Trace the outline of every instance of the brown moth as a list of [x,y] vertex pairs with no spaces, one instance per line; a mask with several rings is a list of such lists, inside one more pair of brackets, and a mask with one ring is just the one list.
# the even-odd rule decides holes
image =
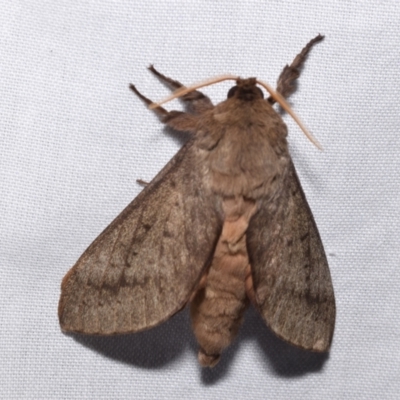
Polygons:
[[[190,139],[163,169],[89,247],[63,279],[58,312],[62,330],[94,335],[111,335],[137,332],[159,325],[189,304],[194,332],[200,347],[198,357],[201,365],[211,367],[217,363],[223,350],[232,342],[240,326],[246,306],[251,302],[276,335],[295,346],[318,352],[328,352],[332,340],[335,318],[335,301],[328,264],[317,228],[303,192],[288,150],[286,125],[272,106],[277,98],[286,98],[294,91],[300,68],[312,46],[324,38],[318,35],[303,49],[290,66],[286,66],[279,77],[276,95],[265,100],[255,78],[237,79],[226,100],[214,107],[208,97],[196,90],[184,90],[183,98],[191,112],[167,111],[157,104],[154,110],[163,123],[176,130],[190,133]],[[182,84],[162,75],[151,66],[150,71],[173,89],[185,89]],[[131,85],[131,89],[147,104],[153,103]]]

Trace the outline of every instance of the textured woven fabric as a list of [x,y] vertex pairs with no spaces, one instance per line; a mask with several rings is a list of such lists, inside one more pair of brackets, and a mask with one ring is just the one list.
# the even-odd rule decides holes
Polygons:
[[[394,399],[400,397],[400,177],[400,122],[399,111],[400,67],[400,1],[379,1],[139,1],[31,2],[2,0],[0,18],[0,350],[0,397],[6,399],[310,399]],[[225,73],[259,77],[273,85],[283,67],[319,32],[327,37],[311,51],[291,104],[325,149],[322,153],[312,146],[287,115],[291,153],[325,245],[337,300],[337,321],[331,353],[326,358],[292,348],[275,338],[252,309],[248,313],[237,340],[224,354],[221,362],[214,370],[201,370],[197,363],[196,350],[187,310],[149,332],[114,338],[76,337],[62,334],[58,326],[57,307],[62,277],[99,233],[141,190],[135,179],[150,180],[175,153],[185,138],[163,128],[155,116],[127,89],[131,81],[152,100],[162,99],[169,91],[145,69],[152,62],[164,73],[187,84]],[[216,103],[224,99],[231,84],[221,84],[204,90]],[[179,102],[171,102],[167,109],[180,108]]]

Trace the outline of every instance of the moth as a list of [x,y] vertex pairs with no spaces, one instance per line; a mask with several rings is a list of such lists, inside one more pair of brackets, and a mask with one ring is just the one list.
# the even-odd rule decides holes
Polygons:
[[133,333],[151,328],[165,321],[189,304],[193,330],[199,344],[198,360],[202,366],[213,367],[219,360],[222,352],[235,338],[247,307],[251,302],[267,324],[278,337],[300,348],[318,352],[328,352],[332,339],[335,320],[335,300],[328,263],[318,231],[298,178],[288,150],[287,127],[273,106],[277,99],[283,107],[288,107],[284,99],[294,92],[301,68],[312,46],[324,38],[320,34],[306,45],[290,65],[284,68],[278,80],[276,93],[269,89],[271,96],[266,99],[255,78],[235,78],[237,84],[229,90],[226,100],[216,105],[195,87],[185,88],[182,84],[163,75],[152,66],[149,70],[178,94],[188,107],[188,112],[169,111],[145,97],[131,84],[131,88],[146,104],[151,105],[163,123],[175,130],[189,133],[189,140],[162,170],[88,248],[62,281],[58,313],[62,330],[93,335],[109,335]]

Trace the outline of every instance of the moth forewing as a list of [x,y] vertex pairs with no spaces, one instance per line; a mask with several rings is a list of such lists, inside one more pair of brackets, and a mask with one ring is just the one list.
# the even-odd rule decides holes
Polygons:
[[[198,174],[191,167],[193,149],[193,142],[188,142],[140,194],[103,232],[90,246],[63,280],[59,309],[59,318],[63,330],[89,334],[110,334],[131,333],[150,328],[166,320],[185,305],[208,263],[220,230],[220,223],[213,202],[212,196],[202,192]],[[192,224],[197,225],[197,235],[192,235]]]
[[247,234],[247,241],[257,305],[265,321],[278,336],[291,343],[304,349],[323,352],[329,350],[333,334],[335,319],[335,303],[332,283],[325,253],[314,219],[303,192],[292,162],[283,186],[284,192],[271,213],[271,206],[267,200],[251,221]]
[[[187,143],[126,209],[97,238],[63,279],[59,310],[60,323],[63,330],[89,334],[112,334],[131,333],[150,328],[166,320],[190,302],[193,329],[200,347],[198,357],[201,365],[212,367],[217,363],[222,352],[234,339],[250,299],[260,312],[266,322],[277,335],[296,346],[315,351],[328,351],[332,338],[335,315],[334,295],[326,257],[315,223],[296,174],[288,149],[286,124],[272,106],[276,99],[288,97],[292,92],[301,67],[312,45],[323,39],[320,34],[306,46],[290,66],[286,66],[278,81],[278,95],[265,100],[255,78],[237,79],[226,100],[215,106],[201,91],[184,89],[182,84],[161,74],[152,66],[149,70],[174,90],[178,89],[191,112],[168,111],[160,106],[153,108],[163,123],[176,130],[190,133],[191,137]],[[154,104],[131,84],[131,89],[148,105]]]

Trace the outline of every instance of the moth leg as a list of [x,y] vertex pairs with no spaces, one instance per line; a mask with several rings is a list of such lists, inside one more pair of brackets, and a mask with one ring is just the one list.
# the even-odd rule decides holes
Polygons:
[[[201,92],[196,90],[181,97],[181,98],[186,104],[188,110],[196,114],[200,114],[214,107],[210,99]],[[152,64],[148,68],[158,79],[167,85],[170,89],[175,90],[186,87],[178,81],[165,76],[157,70],[155,68]]]
[[[150,99],[146,97],[138,91],[136,87],[132,84],[129,85],[129,86],[132,91],[148,106],[149,106],[154,103],[150,100]],[[154,111],[161,119],[167,115],[168,115],[168,111],[162,107],[160,106],[156,108],[155,107]]]
[[[286,65],[282,71],[278,79],[276,91],[282,95],[285,98],[289,97],[296,89],[295,81],[297,80],[300,75],[300,71],[306,59],[308,54],[313,46],[325,38],[320,34],[310,41],[295,58],[290,66]],[[275,100],[271,97],[269,97],[268,100],[271,104],[275,104]]]
[[[196,116],[186,113],[178,111],[168,111],[159,105],[158,107],[154,108],[153,110],[158,116],[162,122],[174,129],[178,131],[189,132],[195,132],[198,120],[197,120]],[[150,106],[153,102],[138,91],[134,85],[130,83],[130,88],[146,105]]]
[[166,84],[170,89],[175,90],[179,89],[184,87],[184,85],[178,81],[165,76],[157,70],[155,69],[154,65],[150,65],[148,68],[159,80]]
[[136,182],[140,185],[144,187],[148,185],[150,183],[141,179],[136,179]]

